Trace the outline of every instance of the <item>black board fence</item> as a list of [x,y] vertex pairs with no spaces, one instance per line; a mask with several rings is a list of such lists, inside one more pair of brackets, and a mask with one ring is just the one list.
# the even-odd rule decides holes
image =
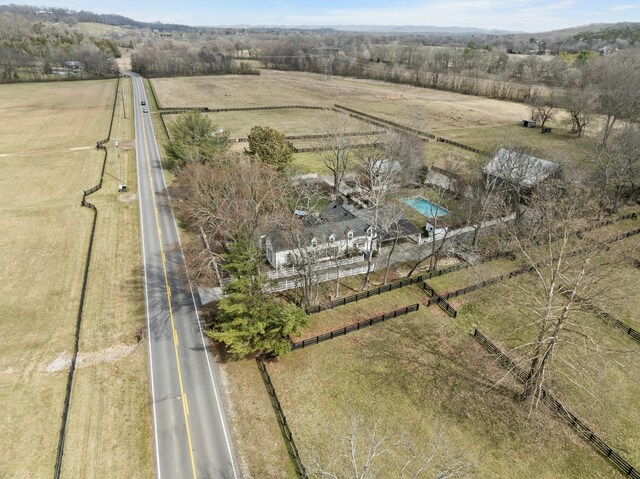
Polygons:
[[293,435],[290,429],[285,415],[270,377],[263,357],[259,356],[256,360],[262,377],[271,401],[273,407],[291,460],[296,473],[299,479],[307,479],[306,469],[303,463],[297,447],[295,443]]
[[[333,134],[328,134],[325,133],[321,134],[292,135],[284,135],[284,140],[301,140],[322,139],[329,138],[333,137]],[[366,131],[364,132],[354,132],[342,133],[342,136],[347,137],[369,136],[373,136],[381,133],[381,131]],[[237,143],[247,143],[249,138],[245,137],[241,137],[233,140]]]
[[335,104],[336,108],[347,112],[355,116],[359,116],[367,119],[374,123],[386,125],[398,130],[412,133],[421,137],[432,139],[441,142],[476,153],[483,153],[483,151],[479,149],[437,136],[431,133],[410,127],[382,118],[340,105]]
[[341,298],[330,302],[308,307],[305,312],[308,314],[314,314],[348,304],[359,301],[384,293],[422,282],[425,275],[417,275],[374,288]]
[[[424,281],[469,268],[491,261],[502,258],[507,258],[515,262],[517,256],[511,251],[499,252],[489,255],[474,263],[465,262],[445,268],[435,270],[400,280],[381,286],[315,306],[309,306],[306,310],[306,314],[314,314],[331,309],[407,286],[420,283]],[[502,279],[495,278],[443,295],[445,300],[462,295],[508,278],[514,277],[532,270],[532,266],[524,266],[503,276]],[[637,219],[636,213],[631,213],[613,220],[609,220],[584,228],[580,232],[590,231],[626,219]],[[614,242],[640,233],[640,228],[614,237],[609,241]]]
[[508,258],[515,261],[515,255],[510,252],[500,252],[485,257],[480,261],[473,264],[467,263],[462,263],[445,268],[435,270],[395,281],[391,283],[374,288],[318,305],[307,307],[306,314],[314,314],[358,301],[387,292],[402,288],[408,286],[421,283],[425,280],[440,276],[464,269],[486,262],[501,258]]
[[[510,279],[532,271],[543,263],[539,263],[529,266],[523,266],[506,274],[492,278],[451,292],[439,294],[446,300],[467,294],[474,291],[496,284],[506,279]],[[625,331],[635,339],[640,341],[640,333],[627,325],[605,313],[604,311],[600,310],[602,316],[607,315],[606,320],[610,322],[616,327]],[[608,241],[607,244],[622,240],[635,235],[640,234],[640,229],[636,229],[619,235]],[[568,253],[568,256],[575,256],[581,253],[579,249]]]
[[576,297],[577,302],[579,303],[580,307],[595,314],[597,316],[613,326],[614,327],[623,331],[630,336],[636,341],[640,343],[640,332],[629,326],[602,309],[583,298]]
[[54,471],[54,479],[60,479],[62,461],[66,436],[66,429],[68,417],[76,363],[79,350],[79,339],[81,328],[90,266],[98,214],[98,211],[95,205],[87,201],[86,197],[96,192],[102,187],[108,155],[107,149],[104,145],[109,141],[111,134],[117,101],[120,78],[119,76],[116,85],[110,125],[107,138],[97,142],[97,148],[104,150],[104,156],[99,183],[85,191],[84,189],[81,204],[82,207],[86,207],[92,210],[93,216],[89,239],[78,308],[75,327],[73,353],[69,367],[59,434]]
[[457,317],[457,312],[442,296],[438,295],[432,287],[425,281],[421,286],[430,298],[426,305],[426,306],[430,306],[433,304],[437,304],[444,311],[450,316],[454,318]]
[[[601,454],[611,461],[612,464],[625,475],[634,479],[640,479],[640,471],[634,467],[596,435],[588,426],[565,408],[563,404],[556,399],[544,389],[542,389],[541,396],[542,401],[551,409],[558,413],[561,417],[565,419],[569,424],[574,429]],[[527,378],[527,374],[520,368],[485,336],[476,329],[474,332],[474,338],[490,353],[495,356],[500,364],[511,371],[519,380],[524,382]]]
[[371,318],[339,329],[297,342],[291,342],[291,350],[301,349],[307,347],[318,344],[322,342],[343,336],[349,333],[363,329],[388,320],[419,310],[419,303],[418,303]]
[[420,137],[424,137],[423,140],[428,141],[427,139],[435,139],[436,135],[410,127],[385,119],[350,108],[341,105],[335,104],[335,110],[349,113],[352,116],[358,119],[377,126],[385,125],[401,131],[412,133]]
[[155,104],[159,111],[160,110],[164,110],[164,109],[159,100],[158,95],[157,95],[151,79],[148,79],[147,82],[149,86],[151,92],[154,99]]

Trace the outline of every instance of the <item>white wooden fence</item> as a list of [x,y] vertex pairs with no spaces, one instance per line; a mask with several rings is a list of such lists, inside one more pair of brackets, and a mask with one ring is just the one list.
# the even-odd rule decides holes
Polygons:
[[[342,258],[338,260],[331,260],[319,263],[315,267],[316,270],[322,270],[336,267],[337,262],[340,266],[344,266],[362,262],[364,259],[364,255],[357,255],[355,256]],[[277,270],[267,272],[269,279],[279,279],[298,275],[299,271],[294,265],[286,268],[281,268]]]
[[[268,292],[279,292],[294,288],[300,285],[302,281],[301,279],[286,279],[266,291]],[[339,277],[342,278],[367,273],[367,263],[359,267],[350,269],[340,270]],[[337,279],[337,271],[327,271],[323,273],[318,273],[316,277],[314,278],[315,282],[320,283]],[[375,263],[371,263],[371,271],[375,271]]]

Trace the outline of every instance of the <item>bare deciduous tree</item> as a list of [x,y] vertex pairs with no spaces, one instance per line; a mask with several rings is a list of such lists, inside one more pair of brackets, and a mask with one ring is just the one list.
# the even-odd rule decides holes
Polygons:
[[[402,479],[417,479],[421,478],[448,479],[469,477],[474,474],[477,465],[466,457],[447,441],[444,436],[445,428],[440,425],[427,450],[420,450],[404,433],[394,437],[384,434],[378,420],[369,425],[363,418],[351,416],[349,432],[337,436],[334,443],[339,446],[330,460],[321,460],[317,458],[310,472],[311,477],[318,479],[376,479],[386,473]],[[383,463],[391,458],[398,465],[397,469],[386,467]]]
[[257,243],[260,232],[274,230],[286,219],[289,214],[287,199],[289,186],[278,172],[259,161],[241,154],[236,155],[228,154],[224,160],[212,165],[206,165],[191,163],[181,170],[173,187],[176,204],[181,219],[197,236],[201,236],[203,231],[210,244],[209,252],[194,256],[200,259],[202,268],[213,268],[212,255],[217,256],[226,250],[226,244],[233,241],[241,231]]
[[348,115],[345,113],[339,115],[338,120],[324,126],[324,133],[329,136],[318,143],[322,150],[319,154],[327,168],[332,172],[333,178],[333,188],[334,194],[339,194],[341,184],[349,164],[353,147],[357,142],[357,137],[353,135],[353,123]]
[[585,84],[585,81],[576,79],[572,84],[565,85],[565,89],[559,100],[560,106],[566,110],[570,116],[570,133],[577,136],[578,138],[583,137],[585,128],[591,122],[591,116],[595,110],[597,98],[597,94],[595,90],[592,86]]
[[638,120],[640,113],[640,66],[637,58],[630,55],[618,55],[614,57],[603,57],[589,63],[588,73],[590,82],[597,91],[597,111],[606,117],[606,121],[603,133],[602,145],[606,145],[617,121],[622,120],[634,123]]
[[[507,226],[510,243],[523,259],[525,265],[531,268],[531,274],[509,284],[517,291],[513,305],[527,320],[508,336],[515,338],[528,337],[533,338],[517,347],[520,363],[527,373],[527,379],[523,388],[522,399],[530,402],[532,408],[536,406],[548,381],[556,375],[562,376],[573,383],[588,390],[588,375],[593,372],[594,358],[606,351],[582,316],[576,313],[580,302],[597,294],[608,274],[615,265],[615,261],[602,255],[608,248],[605,237],[598,240],[576,238],[573,234],[585,217],[595,216],[597,205],[592,199],[589,192],[568,183],[557,180],[539,186],[532,195],[525,222],[518,228]],[[581,349],[594,354],[586,361],[577,352]]]
[[541,131],[544,131],[544,129],[546,122],[553,120],[557,109],[555,96],[552,92],[544,96],[537,95],[532,97],[530,101],[531,109],[531,119],[540,122]]
[[600,191],[600,206],[603,211],[616,212],[624,198],[629,198],[635,194],[640,178],[640,133],[636,127],[628,126],[615,136],[615,142],[611,145],[600,146],[593,149],[587,156],[587,160],[595,167],[594,178],[597,187]]

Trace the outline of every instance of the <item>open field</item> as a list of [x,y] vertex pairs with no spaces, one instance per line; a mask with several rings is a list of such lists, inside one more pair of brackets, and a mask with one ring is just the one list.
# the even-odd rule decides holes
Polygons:
[[88,35],[94,35],[123,34],[132,33],[130,29],[113,25],[109,25],[100,23],[88,22],[79,22],[74,25],[74,29],[76,29]]
[[109,128],[110,114],[113,102],[114,80],[101,80],[97,81],[14,84],[3,85],[0,89],[0,111],[2,115],[2,127],[0,131],[0,154],[9,154],[55,150],[68,150],[74,148],[95,147],[96,141],[105,137]]
[[[91,223],[91,211],[79,206],[83,189],[97,182],[104,155],[94,150],[69,152],[68,148],[81,144],[92,144],[97,139],[84,136],[82,123],[102,125],[96,137],[106,137],[115,89],[115,81],[87,82],[88,90],[84,90],[82,81],[61,85],[47,84],[5,85],[0,90],[4,108],[8,105],[21,113],[19,119],[11,110],[2,122],[0,148],[4,153],[39,148],[40,152],[0,158],[0,175],[4,197],[0,256],[6,259],[0,267],[2,278],[11,278],[0,287],[4,301],[0,320],[5,337],[5,345],[0,353],[0,405],[4,412],[0,433],[12,439],[0,454],[0,475],[7,477],[45,476],[52,474],[67,376],[65,368],[55,372],[56,359],[71,351],[76,317]],[[95,97],[104,99],[101,111],[70,110],[67,123],[56,109],[63,104],[86,103]],[[68,149],[63,153],[51,153],[52,145],[36,135],[55,124],[55,147]],[[15,124],[20,124],[25,133],[21,135]],[[36,98],[40,106],[35,108]]]
[[[496,387],[494,382],[505,374],[470,337],[464,334],[436,308],[429,308],[323,344],[295,352],[269,365],[270,372],[303,459],[310,468],[317,458],[326,465],[331,457],[340,454],[338,436],[347,434],[350,416],[362,416],[370,426],[376,420],[380,432],[393,438],[403,436],[415,450],[427,454],[439,428],[444,427],[443,443],[450,445],[449,454],[462,453],[468,460],[480,462],[475,477],[529,477],[534,467],[537,477],[609,477],[612,473],[610,467],[564,425],[544,409],[527,418],[527,409],[514,399],[516,387],[508,381]],[[392,455],[380,460],[381,477],[396,477],[403,463],[401,458]],[[349,315],[352,305],[344,307],[342,314]]]
[[[104,155],[95,150],[95,141],[107,135],[115,92],[115,80],[110,81],[7,85],[0,88],[3,108],[12,108],[1,122],[0,150],[9,154],[0,158],[0,186],[3,190],[1,256],[6,259],[0,267],[1,277],[9,279],[0,288],[4,300],[0,321],[6,339],[0,355],[0,406],[3,411],[0,434],[10,439],[0,454],[0,477],[48,477],[53,471],[69,363],[92,217],[90,209],[80,207],[82,191],[98,182]],[[131,324],[139,317],[139,289],[133,280],[137,242],[137,206],[120,202],[111,194],[112,203],[121,204],[133,213],[105,209],[100,212],[83,326],[91,339],[87,345],[83,334],[72,404],[84,405],[91,415],[76,417],[72,406],[69,431],[73,431],[74,421],[104,430],[101,446],[83,450],[72,437],[66,446],[63,469],[69,467],[69,477],[148,476],[150,458],[148,398],[146,355],[142,347],[132,352],[124,348],[103,349],[120,343],[135,344],[135,330]],[[94,462],[88,462],[82,471],[72,466],[93,458],[100,453],[101,469],[94,469]],[[85,375],[98,379],[81,387]],[[92,149],[68,151],[80,145],[88,145]],[[110,236],[100,237],[106,228],[112,232]],[[99,402],[95,399],[103,395],[111,399]],[[93,317],[99,317],[99,323],[91,327]],[[114,262],[115,253],[122,254],[122,259]],[[94,376],[93,369],[100,370],[101,376]],[[106,171],[113,174],[113,164]]]
[[[552,122],[553,133],[541,135],[538,129],[526,129],[519,126],[520,119],[529,117],[529,107],[522,104],[384,82],[334,77],[327,81],[320,75],[307,73],[261,70],[261,76],[244,76],[230,75],[210,77],[175,78],[156,79],[152,81],[162,107],[181,106],[206,106],[213,108],[296,105],[325,106],[342,105],[389,120],[416,128],[483,149],[502,144],[520,143],[532,146],[545,158],[571,161],[582,164],[588,145],[586,141],[570,137],[563,126]],[[230,131],[234,137],[243,136],[254,124],[267,124],[290,134],[317,132],[322,126],[322,121],[315,121],[311,113],[299,109],[279,112],[236,112],[211,114],[215,121]],[[431,141],[426,145],[425,164],[446,167],[452,164],[463,170],[476,155],[452,146]],[[317,160],[302,157],[296,162],[306,171],[317,171]],[[593,135],[600,122],[594,121],[589,134]],[[564,114],[558,114],[559,122],[564,121]],[[375,129],[370,125],[364,125],[369,129]]]
[[542,158],[558,161],[568,161],[578,165],[582,164],[590,146],[589,142],[584,139],[579,139],[569,135],[564,127],[551,122],[548,126],[555,127],[551,133],[541,134],[539,128],[524,128],[514,123],[500,126],[491,126],[479,128],[474,127],[443,130],[439,132],[442,136],[489,152],[498,145],[510,145],[516,143],[530,147]]
[[297,479],[296,475],[290,460],[269,398],[256,363],[255,359],[234,360],[227,358],[224,353],[220,353],[219,371],[221,379],[225,385],[226,399],[225,404],[236,454],[243,478],[248,479]]
[[441,91],[375,81],[333,77],[326,81],[322,75],[261,70],[260,76],[228,76],[163,79],[153,79],[153,85],[163,108],[174,106],[207,106],[211,108],[287,105],[297,104],[304,105],[331,106],[336,103],[418,128],[432,130],[465,126],[490,126],[514,123],[527,116],[528,108],[521,104],[505,102]]

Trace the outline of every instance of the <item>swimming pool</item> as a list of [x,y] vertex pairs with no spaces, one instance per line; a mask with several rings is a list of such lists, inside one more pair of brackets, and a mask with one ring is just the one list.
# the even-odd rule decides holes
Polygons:
[[438,217],[447,215],[449,212],[445,209],[437,205],[422,197],[412,197],[403,199],[403,202],[423,215],[430,218]]

